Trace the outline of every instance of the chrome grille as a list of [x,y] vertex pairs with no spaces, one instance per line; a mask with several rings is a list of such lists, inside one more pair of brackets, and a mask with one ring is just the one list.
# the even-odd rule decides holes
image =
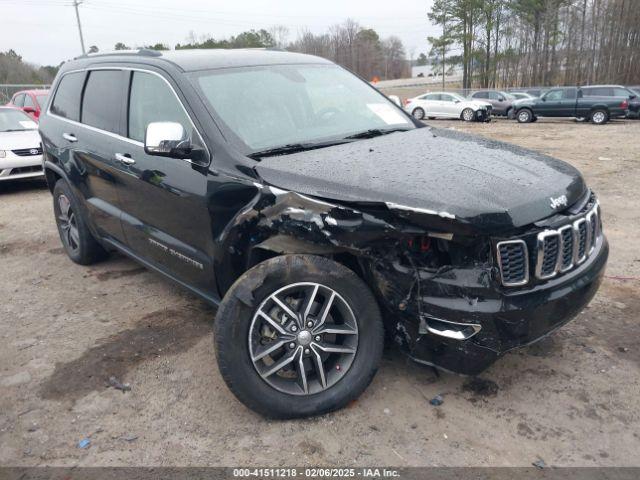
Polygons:
[[597,203],[585,216],[574,221],[571,225],[567,225],[557,230],[546,230],[538,234],[537,239],[536,277],[540,279],[547,279],[569,270],[574,266],[583,263],[593,251],[599,236],[599,207]]
[[[601,223],[599,206],[597,201],[586,214],[572,223],[557,229],[548,229],[537,234],[534,263],[535,263],[535,277],[541,280],[546,280],[568,271],[584,262],[593,252],[601,235]],[[497,242],[497,254],[502,284],[509,287],[526,285],[529,280],[529,266],[528,247],[524,240],[519,239]]]
[[522,240],[511,240],[497,243],[498,259],[503,285],[508,286],[518,286],[526,284],[529,280],[528,253],[526,243]]
[[39,147],[35,147],[33,148],[19,149],[13,150],[11,151],[15,154],[19,156],[30,156],[41,155],[43,150]]

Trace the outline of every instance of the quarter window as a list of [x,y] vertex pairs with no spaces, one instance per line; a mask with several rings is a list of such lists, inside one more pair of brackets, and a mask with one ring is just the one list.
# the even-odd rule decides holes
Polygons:
[[75,121],[79,121],[80,113],[80,101],[85,75],[84,71],[66,74],[61,80],[58,87],[50,109],[53,114]]
[[14,97],[12,104],[18,107],[23,107],[25,95],[23,94],[21,94]]
[[177,98],[163,79],[153,74],[134,71],[131,83],[128,117],[128,137],[137,141],[144,142],[146,130],[149,123],[156,122],[173,122],[180,123],[191,138],[192,136],[192,128],[190,122]]
[[124,97],[125,88],[124,81],[124,72],[115,70],[95,70],[97,71],[90,71],[83,97],[82,110],[82,123],[97,128],[114,133],[119,133],[120,114],[121,114]]

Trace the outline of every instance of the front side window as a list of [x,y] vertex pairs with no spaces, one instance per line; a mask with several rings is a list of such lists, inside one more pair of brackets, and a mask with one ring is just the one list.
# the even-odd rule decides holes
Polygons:
[[84,92],[82,104],[82,123],[103,130],[114,133],[119,133],[120,116],[122,109],[126,88],[124,82],[124,72],[117,70],[96,70],[90,72],[87,81]]
[[391,130],[416,128],[405,113],[375,89],[341,67],[334,65],[273,65],[212,70],[190,74],[193,84],[234,140],[239,141],[241,150],[252,152],[293,144],[321,143],[335,141],[370,130]]
[[51,106],[50,111],[54,114],[75,121],[79,121],[80,115],[80,102],[85,76],[85,72],[76,72],[67,74],[61,79]]
[[48,99],[48,95],[46,94],[38,94],[40,95],[36,95],[36,100],[41,109],[45,109],[44,108]]
[[552,90],[545,96],[546,100],[557,101],[557,100],[561,100],[563,97],[563,91],[561,90]]
[[36,107],[31,96],[29,95],[25,95],[24,100],[24,107],[30,107],[34,108]]
[[442,94],[441,96],[441,100],[447,102],[453,102],[454,100],[450,95]]
[[564,91],[564,99],[572,100],[577,98],[577,89],[573,88],[569,88]]
[[179,101],[163,79],[153,74],[135,71],[132,78],[128,113],[128,137],[139,142],[144,142],[147,125],[153,122],[176,122],[182,125],[190,138],[193,138],[192,126]]

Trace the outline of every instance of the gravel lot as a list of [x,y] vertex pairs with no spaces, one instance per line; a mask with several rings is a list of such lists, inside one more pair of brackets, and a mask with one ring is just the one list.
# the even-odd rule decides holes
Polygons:
[[[120,255],[93,267],[76,266],[64,254],[54,225],[51,196],[41,181],[0,185],[0,465],[202,465],[372,465],[527,466],[541,458],[549,465],[576,466],[640,466],[640,240],[640,121],[617,121],[601,127],[565,120],[523,125],[499,119],[487,125],[438,120],[430,123],[504,140],[552,154],[577,166],[600,196],[612,251],[605,284],[593,302],[577,319],[543,342],[506,356],[475,381],[449,374],[434,375],[433,370],[410,363],[393,350],[387,352],[377,377],[362,397],[344,410],[315,419],[283,422],[264,420],[242,406],[227,389],[219,375],[213,353],[211,331],[215,309]],[[110,375],[132,386],[126,393],[109,386]],[[436,408],[427,401],[440,393],[445,402]],[[89,448],[79,449],[76,443],[85,438],[91,439]]]

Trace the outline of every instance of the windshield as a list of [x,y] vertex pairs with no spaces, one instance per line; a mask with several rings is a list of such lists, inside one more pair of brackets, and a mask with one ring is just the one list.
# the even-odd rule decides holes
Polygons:
[[37,129],[37,124],[26,114],[19,110],[6,108],[8,109],[0,109],[0,132],[17,131],[33,130]]
[[44,109],[45,106],[48,98],[48,94],[40,94],[35,96],[38,104],[39,105],[41,110]]
[[248,153],[295,144],[310,144],[342,139],[355,134],[375,130],[411,129],[416,128],[401,110],[380,93],[352,74],[335,65],[273,65],[264,66],[213,70],[191,74],[196,88],[200,90],[212,110]]

